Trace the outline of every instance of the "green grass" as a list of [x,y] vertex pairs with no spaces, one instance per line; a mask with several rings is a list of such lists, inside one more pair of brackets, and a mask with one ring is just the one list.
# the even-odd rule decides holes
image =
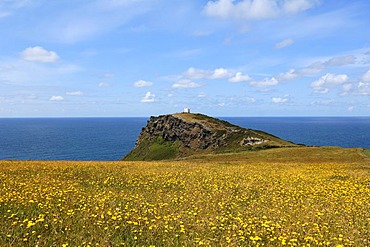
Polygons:
[[164,141],[160,136],[154,141],[150,141],[146,139],[142,140],[139,146],[123,159],[127,161],[146,160],[163,160],[174,159],[178,154],[179,146],[179,142],[168,142]]
[[287,148],[282,148],[262,149],[258,151],[243,151],[235,153],[226,153],[207,155],[194,155],[184,159],[214,162],[212,161],[223,161],[263,163],[279,162],[280,163],[322,163],[360,163],[369,164],[370,159],[363,156],[363,149],[357,148],[324,147],[291,147]]
[[366,154],[369,158],[370,156],[370,149],[364,149],[365,156]]

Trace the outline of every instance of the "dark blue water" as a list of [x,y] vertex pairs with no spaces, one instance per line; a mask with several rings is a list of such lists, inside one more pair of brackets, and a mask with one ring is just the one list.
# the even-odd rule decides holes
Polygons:
[[28,118],[23,119],[0,119],[0,159],[35,160],[119,160],[133,148],[136,140],[141,130],[146,124],[147,118],[40,118],[36,119]]
[[[132,149],[141,130],[146,124],[148,118],[28,118],[16,118],[12,119],[0,118],[0,159],[33,160],[119,160]],[[282,117],[238,118],[225,118],[224,120],[243,127],[262,130],[287,140],[308,145],[327,146],[356,147],[370,148],[370,117],[352,117],[348,118],[332,117]]]

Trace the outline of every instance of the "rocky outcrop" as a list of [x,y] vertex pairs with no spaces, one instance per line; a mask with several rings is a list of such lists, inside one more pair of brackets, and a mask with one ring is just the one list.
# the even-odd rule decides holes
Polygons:
[[135,147],[129,154],[124,157],[124,160],[151,160],[175,158],[183,157],[199,153],[222,152],[229,152],[265,148],[285,146],[294,146],[295,144],[280,139],[274,136],[261,131],[242,128],[231,124],[227,122],[199,114],[181,113],[183,114],[176,114],[164,115],[156,117],[152,116],[142,130],[136,143]]
[[[165,141],[171,142],[175,142],[177,141],[181,143],[181,146],[192,149],[206,149],[210,147],[215,148],[220,146],[225,145],[225,141],[217,136],[217,132],[213,132],[205,126],[196,122],[186,122],[179,118],[175,117],[172,115],[164,115],[166,116],[151,117],[147,124],[147,126],[143,128],[141,133],[135,145],[140,145],[140,141],[151,141],[156,140],[159,136]],[[144,138],[147,136],[149,138]]]

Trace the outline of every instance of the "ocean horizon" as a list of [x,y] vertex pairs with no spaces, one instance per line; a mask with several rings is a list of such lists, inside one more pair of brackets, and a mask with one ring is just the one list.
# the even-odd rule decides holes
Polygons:
[[[121,159],[133,148],[141,130],[149,119],[149,117],[59,117],[51,118],[0,118],[0,160],[81,160],[112,161]],[[370,149],[370,117],[216,117],[242,127],[264,131],[289,141],[310,146],[338,146],[346,148],[354,147]]]

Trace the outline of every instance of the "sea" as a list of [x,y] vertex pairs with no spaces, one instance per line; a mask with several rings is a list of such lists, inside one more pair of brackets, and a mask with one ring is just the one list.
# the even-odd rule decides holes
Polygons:
[[[143,117],[139,118],[131,117],[129,118],[0,118],[0,160],[66,160],[87,161],[91,160],[102,161],[113,161],[121,159],[133,148],[141,130],[146,125],[148,118]],[[286,140],[301,144],[313,146],[338,146],[347,148],[352,147],[357,147],[370,149],[370,117],[217,117],[242,127],[265,131]]]

